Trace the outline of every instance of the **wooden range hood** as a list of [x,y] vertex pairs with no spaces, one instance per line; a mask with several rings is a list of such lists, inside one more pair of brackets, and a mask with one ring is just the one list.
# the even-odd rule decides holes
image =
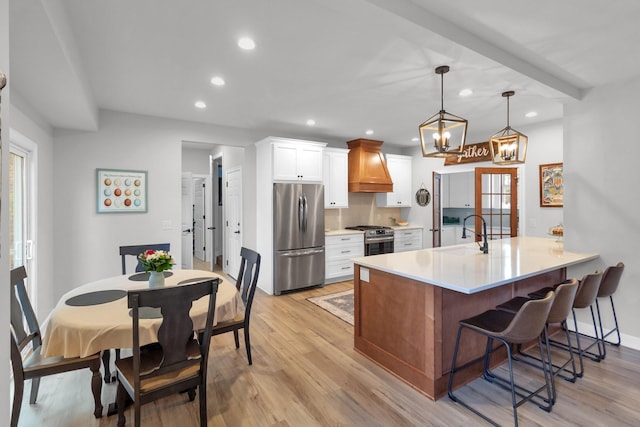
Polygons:
[[348,141],[347,144],[350,150],[348,156],[348,192],[393,192],[393,183],[381,150],[382,141],[379,141],[360,138],[352,141]]

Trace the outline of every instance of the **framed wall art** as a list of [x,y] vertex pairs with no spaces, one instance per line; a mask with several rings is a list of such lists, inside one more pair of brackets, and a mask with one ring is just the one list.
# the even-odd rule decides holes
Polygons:
[[134,213],[147,212],[147,171],[103,169],[96,169],[97,185],[97,213]]
[[563,163],[555,163],[551,164],[540,164],[540,207],[563,207]]

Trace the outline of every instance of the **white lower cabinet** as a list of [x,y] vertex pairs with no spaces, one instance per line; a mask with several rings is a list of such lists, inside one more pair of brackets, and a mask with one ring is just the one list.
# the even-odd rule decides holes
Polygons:
[[361,232],[357,234],[335,235],[325,236],[325,283],[328,283],[353,278],[354,268],[352,258],[360,257],[364,256],[364,236]]
[[422,249],[422,229],[416,229],[400,230],[396,229],[394,235],[394,252],[401,252]]

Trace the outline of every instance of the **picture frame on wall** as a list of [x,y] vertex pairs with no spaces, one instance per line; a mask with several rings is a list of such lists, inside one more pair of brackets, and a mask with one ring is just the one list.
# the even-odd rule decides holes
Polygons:
[[553,163],[551,164],[540,164],[539,168],[540,180],[540,207],[563,207],[563,163]]
[[143,213],[147,212],[147,171],[108,169],[96,169],[97,194],[97,213]]

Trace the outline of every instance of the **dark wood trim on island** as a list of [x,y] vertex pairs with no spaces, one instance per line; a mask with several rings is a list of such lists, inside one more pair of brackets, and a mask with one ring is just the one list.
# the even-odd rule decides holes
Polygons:
[[[354,294],[354,344],[356,350],[426,395],[435,400],[446,394],[450,368],[459,320],[476,315],[516,296],[525,295],[540,288],[556,284],[566,279],[566,266],[598,258],[595,254],[566,253],[570,257],[549,256],[550,266],[535,274],[523,268],[517,269],[506,268],[507,274],[514,277],[506,282],[503,277],[494,279],[500,284],[476,292],[465,293],[445,287],[447,280],[454,280],[451,274],[449,279],[430,267],[435,279],[416,277],[416,272],[402,266],[408,259],[380,258],[398,254],[391,254],[355,259]],[[458,364],[466,363],[483,356],[487,340],[475,333],[463,337],[459,351]],[[454,387],[458,387],[478,377],[481,372],[481,363],[478,359],[474,369],[468,369],[457,375]],[[468,264],[482,270],[486,267],[478,264],[485,261],[493,265],[510,264],[509,259],[502,262],[480,254],[469,255]],[[434,248],[414,252],[432,252],[420,254],[420,259],[435,261],[441,248]],[[518,250],[519,243],[526,241],[526,237],[507,239],[513,242],[492,241],[493,249],[502,242]],[[506,359],[505,352],[497,352],[493,360],[499,363],[501,354]],[[398,260],[398,270],[394,271],[389,266],[394,264]],[[457,256],[450,262],[466,262]],[[549,241],[551,245],[558,245],[552,239],[538,239]],[[478,287],[487,288],[480,282]],[[541,265],[538,258],[535,265]]]

